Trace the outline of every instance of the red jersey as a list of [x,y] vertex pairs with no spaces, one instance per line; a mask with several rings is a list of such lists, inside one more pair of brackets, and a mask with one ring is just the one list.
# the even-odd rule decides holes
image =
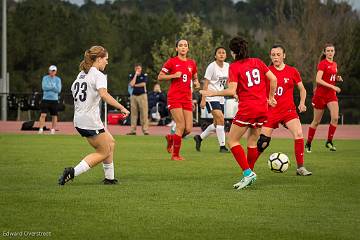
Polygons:
[[191,89],[192,79],[193,75],[197,73],[197,67],[195,61],[191,59],[188,59],[184,61],[177,57],[173,57],[168,60],[163,66],[161,71],[167,74],[173,74],[177,72],[181,72],[182,73],[181,77],[171,80],[170,87],[168,91],[168,101],[170,102],[174,101],[175,102],[185,102],[192,101],[192,93]]
[[243,116],[256,117],[267,112],[268,107],[267,99],[266,82],[268,81],[265,75],[269,70],[269,69],[260,59],[256,58],[249,58],[237,61],[230,64],[229,71],[229,82],[237,82],[237,94],[239,99],[238,110],[238,114]]
[[277,78],[277,87],[275,97],[277,104],[274,108],[269,105],[269,110],[280,113],[289,111],[290,110],[295,110],[296,112],[296,107],[294,103],[293,96],[294,86],[301,82],[302,80],[299,73],[296,68],[286,65],[284,69],[280,70],[276,69],[272,64],[269,68],[272,72]]
[[[322,80],[323,80],[327,83],[334,85],[336,84],[337,69],[337,65],[336,62],[330,62],[326,59],[323,59],[318,65],[317,69],[319,72],[319,70],[323,71],[323,73]],[[315,91],[315,95],[320,96],[336,95],[336,91],[334,90],[319,84],[318,83]]]

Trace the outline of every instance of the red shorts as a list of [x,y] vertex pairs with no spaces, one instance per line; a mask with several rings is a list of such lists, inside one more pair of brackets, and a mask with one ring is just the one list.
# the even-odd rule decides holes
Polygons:
[[193,109],[192,103],[191,101],[189,102],[175,102],[169,101],[167,107],[168,105],[168,109],[171,110],[177,108],[182,108],[184,110],[191,111],[192,113]]
[[279,127],[279,123],[285,126],[286,123],[294,119],[299,119],[299,117],[296,111],[297,110],[288,110],[287,112],[277,113],[272,113],[270,110],[268,113],[268,117],[267,121],[264,125],[264,127],[275,129]]
[[240,115],[237,114],[234,118],[232,122],[234,124],[240,127],[260,128],[267,122],[267,117],[264,113],[264,115],[260,115],[256,117],[252,117]]
[[312,104],[314,108],[319,109],[325,109],[327,105],[329,102],[338,101],[338,99],[336,95],[330,94],[326,96],[319,96],[315,94],[312,99]]

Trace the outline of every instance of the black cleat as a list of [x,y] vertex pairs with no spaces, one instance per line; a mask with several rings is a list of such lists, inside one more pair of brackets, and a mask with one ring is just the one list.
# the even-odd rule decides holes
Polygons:
[[307,142],[305,146],[305,149],[307,153],[311,153],[311,143]]
[[229,153],[230,151],[225,147],[227,146],[220,146],[220,148],[219,152],[222,153]]
[[74,168],[72,167],[68,167],[70,168],[65,168],[63,172],[63,173],[58,180],[58,184],[60,185],[63,185],[69,181],[74,179]]
[[327,149],[328,147],[330,151],[336,151],[336,147],[334,145],[332,141],[327,141],[325,145]]
[[199,153],[200,152],[201,144],[202,140],[200,136],[201,135],[195,135],[193,139],[195,140],[196,144],[196,149]]
[[103,181],[104,185],[113,185],[118,183],[118,180],[116,179],[107,179],[106,177]]

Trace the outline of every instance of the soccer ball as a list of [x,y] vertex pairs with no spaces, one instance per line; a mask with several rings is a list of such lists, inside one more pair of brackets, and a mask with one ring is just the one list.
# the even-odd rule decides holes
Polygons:
[[290,164],[288,156],[283,153],[279,152],[278,152],[270,155],[268,162],[268,165],[271,171],[278,173],[282,173],[286,171],[289,167]]

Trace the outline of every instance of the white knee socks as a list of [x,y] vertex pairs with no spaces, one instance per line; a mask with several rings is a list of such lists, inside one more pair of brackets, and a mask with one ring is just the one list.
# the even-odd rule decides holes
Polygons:
[[114,166],[112,161],[111,163],[107,164],[103,163],[103,167],[105,176],[106,179],[113,180],[114,178]]
[[214,124],[212,124],[208,126],[200,135],[201,139],[204,139],[209,136],[212,132],[214,132],[216,128],[215,128]]
[[225,146],[225,135],[224,126],[218,125],[216,127],[216,132],[218,140],[220,146]]
[[77,176],[89,170],[90,168],[90,167],[87,163],[86,161],[82,160],[74,169],[74,176]]

